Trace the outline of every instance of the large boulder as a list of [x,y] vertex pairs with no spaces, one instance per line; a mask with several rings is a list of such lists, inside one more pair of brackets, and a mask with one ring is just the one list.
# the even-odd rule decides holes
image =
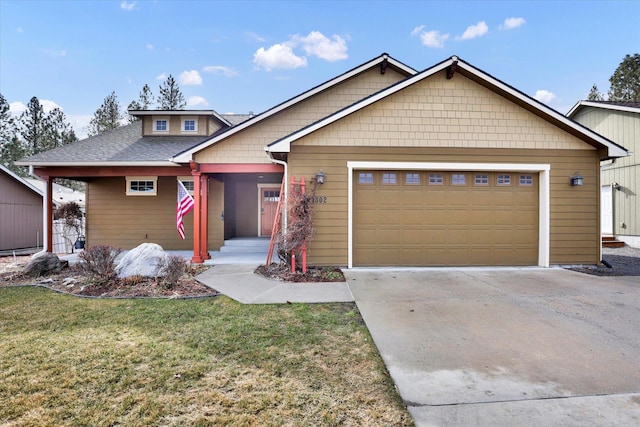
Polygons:
[[162,269],[166,266],[168,256],[160,245],[153,243],[144,243],[131,250],[124,256],[116,267],[115,272],[119,278],[124,278],[133,276],[154,277],[158,276]]
[[56,254],[49,252],[44,252],[34,255],[33,257],[25,267],[23,273],[30,276],[37,277],[48,274],[48,273],[61,271],[65,265]]

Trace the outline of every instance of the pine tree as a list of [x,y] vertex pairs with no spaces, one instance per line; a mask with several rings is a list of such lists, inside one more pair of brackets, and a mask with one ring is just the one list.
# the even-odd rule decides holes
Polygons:
[[39,153],[45,149],[46,121],[46,117],[42,106],[37,97],[33,96],[27,105],[27,109],[22,113],[19,119],[19,133],[26,145],[27,154],[30,155]]
[[15,122],[13,117],[10,112],[10,106],[2,94],[0,94],[0,146],[10,141],[15,133]]
[[177,83],[173,77],[169,75],[166,81],[159,87],[160,93],[157,100],[160,110],[182,110],[186,105],[184,97],[179,88]]
[[[127,111],[138,110],[147,110],[152,105],[153,101],[153,95],[149,86],[146,83],[140,92],[138,100],[135,100],[130,103],[127,108]],[[139,120],[134,116],[129,113],[128,118],[129,123],[133,123],[134,121]]]
[[46,132],[44,149],[50,149],[66,145],[77,140],[77,138],[73,129],[69,123],[67,123],[65,115],[60,108],[55,108],[46,115]]
[[609,100],[616,101],[640,101],[640,54],[637,53],[632,56],[627,54],[609,79],[611,85],[609,92]]
[[591,89],[587,98],[588,100],[593,101],[602,101],[604,100],[604,96],[601,92],[600,93],[596,84],[594,84]]
[[13,135],[9,141],[4,141],[0,147],[0,163],[5,167],[20,176],[27,177],[28,173],[27,169],[14,164],[15,161],[28,155],[28,151],[24,144],[17,135]]
[[91,120],[88,127],[88,136],[94,136],[120,127],[123,116],[120,110],[120,105],[117,99],[115,92],[113,92],[105,98],[102,105],[95,111],[94,116]]

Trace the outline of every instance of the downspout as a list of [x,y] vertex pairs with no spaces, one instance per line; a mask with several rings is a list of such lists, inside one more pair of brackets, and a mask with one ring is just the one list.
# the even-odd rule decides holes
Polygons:
[[285,181],[284,190],[284,208],[281,213],[283,226],[282,229],[282,235],[286,234],[288,218],[287,206],[288,196],[288,188],[289,186],[287,181],[288,177],[288,165],[286,161],[279,160],[274,158],[273,157],[271,152],[269,152],[269,157],[272,162],[283,166],[284,170],[284,174],[283,179]]
[[[43,214],[43,233],[42,237],[43,249],[32,256],[35,257],[44,253],[48,252],[47,244],[48,240],[48,231],[47,204],[50,196],[48,193],[48,185],[44,185],[43,196],[43,204],[42,208]],[[36,174],[35,174],[33,165],[29,165],[29,175],[30,175],[39,180],[43,180]]]

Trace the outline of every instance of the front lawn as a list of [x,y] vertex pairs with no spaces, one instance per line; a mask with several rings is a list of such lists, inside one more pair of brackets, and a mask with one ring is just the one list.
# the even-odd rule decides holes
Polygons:
[[0,287],[0,424],[5,425],[307,425],[411,425],[412,421],[401,401],[354,304],[241,305],[225,297],[185,300],[160,300],[138,299],[118,300],[77,298],[34,287]]

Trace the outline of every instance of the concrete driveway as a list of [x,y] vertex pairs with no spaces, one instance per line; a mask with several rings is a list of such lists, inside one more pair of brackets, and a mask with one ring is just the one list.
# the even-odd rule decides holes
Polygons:
[[347,281],[368,328],[401,395],[418,426],[476,425],[615,426],[640,425],[640,277],[603,278],[559,269],[524,268],[520,269],[437,269],[403,270],[366,269],[345,270]]

